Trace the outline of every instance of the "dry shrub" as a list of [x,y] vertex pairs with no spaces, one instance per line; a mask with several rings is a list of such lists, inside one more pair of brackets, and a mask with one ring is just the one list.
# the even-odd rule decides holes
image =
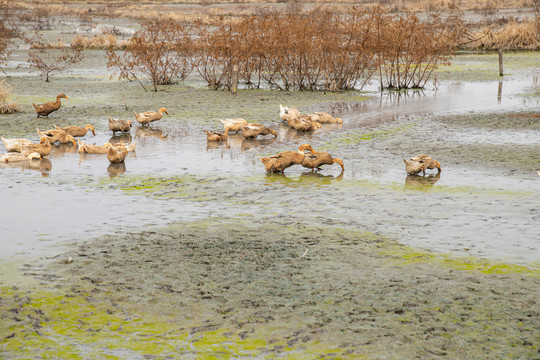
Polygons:
[[67,69],[76,63],[80,62],[83,57],[82,49],[74,47],[65,47],[60,41],[58,45],[59,49],[51,49],[50,44],[49,45],[37,31],[33,37],[26,40],[31,44],[31,48],[28,54],[28,61],[30,66],[38,70],[48,83],[50,78],[55,73],[59,73]]
[[71,46],[78,48],[85,49],[107,49],[111,48],[118,49],[125,48],[128,44],[124,42],[119,43],[115,35],[111,34],[101,34],[99,35],[95,35],[90,38],[85,36],[79,35],[73,38],[71,42]]
[[271,11],[243,19],[238,22],[220,25],[213,29],[198,27],[194,52],[196,69],[212,88],[230,87],[235,64],[240,70],[240,77],[249,84],[256,75],[258,87],[261,79],[277,89],[324,90],[343,90],[362,87],[371,77],[374,72],[378,70],[381,87],[400,89],[424,86],[434,69],[448,61],[462,33],[461,16],[453,14],[445,18],[433,16],[427,21],[421,23],[414,14],[390,15],[387,9],[377,7],[367,12],[354,7],[342,12],[331,9],[317,9],[301,14]]
[[391,16],[385,13],[383,8],[377,8],[370,14],[376,30],[376,36],[374,48],[376,56],[381,88],[400,89],[423,88],[434,70],[440,65],[447,64],[463,35],[464,29],[461,15],[450,13],[445,19],[438,15],[430,15],[429,19],[421,22],[413,13]]
[[482,48],[487,50],[504,49],[510,49],[515,50],[519,49],[524,50],[536,50],[540,49],[540,40],[537,34],[539,33],[537,27],[539,21],[531,20],[521,22],[513,21],[502,26],[502,27],[491,26],[483,29],[475,35],[476,40],[469,46],[476,48]]
[[113,48],[107,49],[108,61],[108,68],[119,74],[119,78],[138,79],[137,75],[143,75],[152,80],[155,92],[158,85],[169,85],[185,79],[193,69],[192,58],[190,54],[192,40],[190,36],[191,28],[169,19],[163,19],[159,21],[143,21],[141,30],[137,31],[127,44],[124,52],[120,54]]
[[17,103],[10,102],[11,94],[11,86],[5,84],[5,79],[0,82],[0,114],[8,114],[15,113],[21,111]]

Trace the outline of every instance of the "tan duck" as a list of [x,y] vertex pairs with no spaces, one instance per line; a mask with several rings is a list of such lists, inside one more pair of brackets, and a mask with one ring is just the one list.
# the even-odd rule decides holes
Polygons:
[[116,146],[123,147],[129,152],[131,152],[135,151],[136,147],[136,142],[134,142],[128,143],[124,141],[120,141],[115,144],[111,144],[112,146]]
[[112,146],[114,147],[110,147],[107,153],[107,158],[110,162],[112,164],[116,164],[124,162],[125,159],[128,153],[127,149],[125,147],[121,146]]
[[319,170],[322,165],[332,165],[336,163],[340,165],[343,171],[345,170],[344,167],[343,160],[339,158],[334,158],[327,152],[322,151],[318,151],[311,154],[306,154],[301,164],[303,167],[310,168],[314,170],[315,168]]
[[304,152],[305,150],[309,150],[313,153],[314,151],[310,144],[304,144],[299,147],[298,151],[288,151],[282,152],[273,156],[267,157],[263,157],[259,158],[263,163],[267,172],[272,172],[276,173],[279,172],[284,173],[284,170],[289,167],[296,164],[301,164],[305,157],[306,156]]
[[1,137],[3,143],[5,148],[6,148],[6,151],[11,152],[15,151],[16,152],[21,152],[24,145],[28,145],[33,143],[31,140],[19,138],[5,138]]
[[66,133],[63,129],[59,128],[57,128],[45,131],[46,132],[41,132],[37,127],[36,129],[40,137],[46,137],[50,143],[51,144],[55,144],[57,141],[62,144],[65,144],[71,141],[74,147],[76,144],[74,137]]
[[41,157],[47,156],[51,153],[52,149],[52,147],[47,136],[42,136],[39,143],[34,143],[23,145],[21,150],[21,154],[28,156],[32,153],[36,152],[40,154]]
[[248,124],[246,120],[242,118],[235,118],[233,119],[220,119],[223,125],[226,132],[231,131],[236,131],[236,133],[241,130],[242,126],[246,125]]
[[104,146],[88,144],[84,143],[79,139],[78,142],[78,152],[82,154],[107,154],[109,149],[113,146],[108,142],[103,145]]
[[61,103],[60,98],[64,98],[68,100],[70,99],[64,94],[58,94],[55,102],[48,102],[40,104],[36,104],[32,103],[33,106],[37,115],[37,117],[42,116],[48,117],[49,114],[57,110],[61,107]]
[[166,109],[164,108],[160,108],[157,112],[151,111],[140,113],[138,113],[134,112],[137,122],[139,122],[142,126],[147,125],[151,122],[156,121],[161,119],[163,115],[164,112],[168,115],[169,115]]
[[249,124],[242,126],[241,130],[242,134],[246,139],[255,138],[260,135],[264,136],[267,135],[271,134],[277,137],[277,132],[261,124],[255,123],[249,123]]
[[428,155],[423,154],[413,157],[409,159],[411,160],[403,159],[407,173],[413,175],[417,174],[422,172],[424,176],[427,169],[433,169],[437,168],[439,174],[441,171],[441,167],[439,162],[434,160]]
[[108,119],[108,125],[109,129],[113,131],[113,135],[117,132],[129,132],[132,126],[132,121],[128,120],[115,119],[109,116]]
[[280,103],[280,119],[283,121],[287,121],[295,117],[299,117],[300,115],[299,109],[295,108],[283,107]]
[[218,142],[224,141],[227,140],[228,136],[228,129],[223,133],[221,133],[213,131],[205,131],[205,132],[207,136],[207,141]]
[[292,127],[298,131],[305,131],[303,132],[313,131],[319,128],[321,128],[321,124],[317,122],[311,121],[311,117],[304,115],[294,118],[292,118],[291,122],[289,124],[293,123],[292,124],[291,128]]
[[26,161],[36,159],[40,159],[41,155],[37,152],[33,152],[27,155],[24,155],[20,153],[16,152],[8,152],[10,153],[5,153],[0,155],[0,162],[15,162]]
[[310,116],[312,121],[315,121],[321,123],[333,123],[342,124],[343,122],[341,118],[336,118],[329,114],[330,113],[322,112],[315,112],[315,113],[308,115]]
[[90,124],[88,124],[83,127],[79,126],[77,126],[59,127],[55,125],[55,128],[64,130],[67,134],[72,136],[75,137],[81,137],[85,136],[89,129],[93,133],[94,137],[96,135],[94,126]]

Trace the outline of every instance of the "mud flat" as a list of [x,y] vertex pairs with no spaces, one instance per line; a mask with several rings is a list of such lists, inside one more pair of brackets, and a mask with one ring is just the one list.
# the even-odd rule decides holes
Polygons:
[[[368,232],[312,226],[301,223],[256,225],[246,219],[233,222],[210,218],[206,220],[117,236],[106,236],[79,246],[51,260],[44,269],[25,264],[25,271],[36,277],[39,284],[35,289],[2,287],[2,351],[8,358],[25,358],[29,356],[127,356],[132,358],[161,357],[201,358],[216,357],[359,358],[439,358],[533,358],[538,355],[538,293],[540,289],[539,271],[470,258],[457,258],[421,252]],[[73,263],[65,263],[70,255]]]

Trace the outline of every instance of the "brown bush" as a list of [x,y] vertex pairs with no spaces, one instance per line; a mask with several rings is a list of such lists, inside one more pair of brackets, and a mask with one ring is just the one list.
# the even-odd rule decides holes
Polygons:
[[316,9],[304,14],[285,14],[272,11],[245,18],[236,23],[224,24],[212,30],[199,26],[194,51],[196,55],[195,68],[212,88],[230,87],[233,67],[237,65],[240,70],[240,77],[250,84],[253,76],[257,76],[257,86],[263,80],[273,87],[287,90],[295,88],[302,90],[342,90],[362,87],[371,77],[374,72],[378,71],[381,88],[400,88],[423,87],[436,67],[447,62],[462,35],[463,30],[461,16],[453,14],[444,19],[433,15],[428,21],[420,22],[414,14],[391,15],[381,6],[366,12],[354,7],[343,12],[332,9]]
[[470,47],[486,49],[487,50],[510,49],[514,50],[518,49],[523,50],[536,50],[540,49],[540,43],[539,32],[537,28],[539,23],[538,20],[529,20],[524,22],[512,21],[500,27],[495,25],[489,26],[482,29],[473,36],[477,39],[469,45]]
[[45,79],[46,82],[49,82],[50,77],[55,73],[61,72],[67,69],[76,63],[80,62],[83,57],[82,49],[74,47],[63,47],[60,49],[52,49],[49,45],[37,31],[33,37],[26,40],[32,45],[28,55],[29,66],[37,69]]
[[0,114],[8,114],[15,113],[21,111],[17,103],[10,102],[11,94],[11,87],[5,83],[5,79],[0,82]]
[[119,75],[119,78],[131,79],[141,75],[145,76],[152,80],[154,90],[157,91],[157,85],[167,85],[176,83],[186,78],[193,69],[192,58],[189,53],[192,49],[190,32],[192,28],[169,19],[163,19],[159,21],[146,21],[142,23],[142,27],[127,44],[123,53],[119,53],[112,46],[107,50],[108,60],[107,67]]

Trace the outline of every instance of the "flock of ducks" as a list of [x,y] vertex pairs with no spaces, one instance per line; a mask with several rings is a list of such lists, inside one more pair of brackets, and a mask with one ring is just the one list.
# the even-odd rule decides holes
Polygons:
[[[36,128],[40,141],[36,143],[26,139],[11,139],[1,138],[8,153],[0,155],[0,162],[13,162],[40,159],[49,155],[52,149],[52,145],[58,142],[62,144],[71,143],[78,146],[78,152],[82,154],[106,154],[111,164],[118,164],[123,163],[128,153],[135,150],[136,142],[128,143],[120,142],[113,145],[109,142],[102,145],[90,145],[74,138],[86,136],[89,130],[95,135],[95,127],[89,124],[83,127],[77,126],[59,127],[55,125],[53,129],[42,131]],[[333,157],[327,152],[314,150],[310,144],[302,144],[297,151],[284,151],[272,156],[259,158],[264,165],[267,172],[278,173],[284,173],[284,170],[294,165],[300,165],[313,171],[318,170],[324,165],[339,164],[343,173],[344,169],[343,159]],[[291,128],[301,132],[312,132],[322,127],[322,124],[343,124],[342,119],[334,117],[327,112],[318,112],[302,115],[297,108],[291,108],[280,105],[280,119]],[[244,118],[221,119],[225,132],[206,131],[207,141],[212,142],[219,142],[226,141],[230,131],[240,132],[247,139],[253,139],[259,136],[271,135],[277,138],[277,132],[259,123],[248,123]],[[405,167],[408,174],[424,174],[427,169],[436,169],[441,172],[441,164],[429,156],[422,154],[408,159],[404,159]],[[59,94],[54,102],[49,102],[41,104],[32,104],[38,117],[43,116],[47,118],[49,114],[61,108],[61,98],[70,99],[64,94]],[[166,108],[160,108],[157,112],[151,111],[139,113],[134,112],[136,121],[143,126],[147,126],[152,122],[162,119],[164,113],[168,115]],[[109,116],[108,125],[113,134],[130,132],[133,123],[129,120],[115,119]]]
[[[2,142],[8,152],[0,155],[0,162],[19,162],[40,159],[48,156],[52,150],[52,145],[57,143],[64,144],[70,143],[74,146],[78,146],[78,152],[82,154],[106,154],[111,164],[118,164],[123,163],[128,153],[135,151],[136,143],[134,142],[129,143],[121,142],[114,144],[107,142],[102,145],[95,145],[84,143],[79,138],[76,142],[75,138],[84,136],[90,131],[95,135],[95,127],[90,124],[83,126],[77,126],[59,127],[55,125],[53,129],[42,131],[38,128],[36,128],[40,141],[34,144],[31,140],[19,138],[7,138],[1,137]],[[64,94],[60,94],[56,97],[56,101],[39,104],[32,104],[38,117],[42,116],[48,118],[48,115],[61,108],[61,98],[70,99]],[[135,113],[136,120],[143,126],[147,125],[151,122],[161,119],[164,113],[168,114],[166,108],[162,108],[155,112],[151,111],[140,113]],[[109,129],[113,131],[113,136],[118,132],[125,133],[130,131],[132,124],[130,120],[122,120],[109,117]]]

